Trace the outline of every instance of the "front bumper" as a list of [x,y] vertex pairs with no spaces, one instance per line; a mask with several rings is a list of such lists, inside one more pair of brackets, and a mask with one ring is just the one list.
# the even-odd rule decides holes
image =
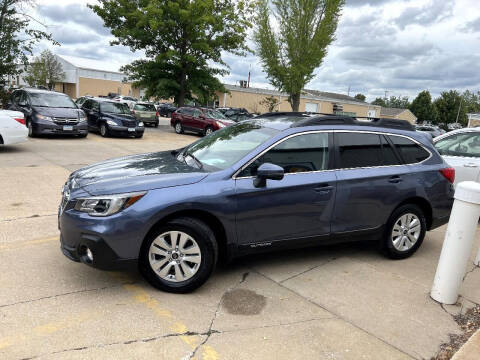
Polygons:
[[[136,266],[141,244],[144,236],[142,223],[127,215],[123,214],[118,214],[103,218],[95,218],[83,213],[73,210],[73,202],[69,202],[63,211],[59,209],[58,225],[60,230],[60,238],[61,250],[66,257],[73,261],[80,262],[98,269],[107,270],[115,270],[131,268]],[[87,247],[93,253],[93,260],[88,259],[86,252]]]
[[48,123],[44,122],[40,123],[36,122],[32,122],[32,126],[35,132],[39,134],[48,135],[54,134],[71,135],[83,135],[88,134],[88,128],[87,123],[75,124],[69,124],[61,125],[51,122]]
[[128,131],[129,127],[121,126],[114,126],[108,125],[108,130],[111,135],[116,136],[122,136],[126,137],[133,136],[139,136],[143,135],[144,131],[144,127],[138,127],[140,126],[134,127],[135,131]]

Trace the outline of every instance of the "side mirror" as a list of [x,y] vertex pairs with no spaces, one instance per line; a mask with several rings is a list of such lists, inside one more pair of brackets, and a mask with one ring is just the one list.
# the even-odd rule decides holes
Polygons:
[[282,180],[284,177],[284,169],[277,165],[269,163],[264,163],[258,167],[257,171],[257,175],[254,181],[254,187],[266,187],[266,179],[275,180]]

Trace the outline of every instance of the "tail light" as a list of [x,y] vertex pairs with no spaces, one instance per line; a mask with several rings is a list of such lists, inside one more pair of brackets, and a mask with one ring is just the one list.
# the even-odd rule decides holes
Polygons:
[[453,184],[455,179],[455,169],[451,167],[447,168],[445,168],[440,170],[440,172],[449,182]]
[[155,116],[158,118],[159,116],[159,112],[157,111]]
[[16,121],[23,125],[27,124],[26,123],[24,118],[14,118]]

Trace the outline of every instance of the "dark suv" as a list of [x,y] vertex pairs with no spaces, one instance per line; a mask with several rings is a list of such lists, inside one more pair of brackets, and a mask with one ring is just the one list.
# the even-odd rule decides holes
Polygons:
[[209,135],[215,131],[235,123],[234,121],[228,119],[220,112],[214,109],[204,108],[182,107],[172,114],[170,122],[172,127],[174,127],[176,133],[180,134],[186,131],[196,132],[205,135]]
[[86,137],[88,133],[86,117],[83,111],[78,108],[68,95],[61,93],[52,91],[36,89],[25,88],[17,90],[12,93],[11,102],[9,109],[24,113],[29,136],[33,137],[38,135],[57,134],[77,135],[81,137]]
[[129,156],[100,163],[73,172],[64,186],[59,218],[62,251],[69,258],[98,268],[111,269],[138,262],[139,269],[150,283],[160,289],[173,292],[189,292],[205,282],[212,272],[218,259],[226,260],[245,254],[282,248],[292,248],[347,241],[370,240],[377,242],[384,254],[393,259],[407,258],[421,246],[426,232],[448,222],[453,200],[454,170],[446,164],[430,142],[407,122],[384,119],[368,122],[340,116],[308,116],[298,113],[276,113],[265,115],[224,128],[182,149]]
[[82,108],[86,115],[88,120],[88,126],[89,130],[99,132],[101,136],[105,137],[110,136],[133,136],[140,139],[144,133],[144,123],[136,118],[126,104],[103,98],[89,98],[83,103]]

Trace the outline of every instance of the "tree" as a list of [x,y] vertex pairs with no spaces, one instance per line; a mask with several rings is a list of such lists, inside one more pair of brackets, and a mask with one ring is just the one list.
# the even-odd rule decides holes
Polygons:
[[436,109],[433,105],[431,96],[428,90],[424,90],[418,94],[411,104],[409,109],[417,118],[417,123],[422,123],[427,122],[436,123],[437,119]]
[[386,104],[385,100],[382,98],[376,98],[375,100],[370,103],[373,105],[381,106],[383,107],[387,107]]
[[226,64],[222,59],[222,52],[228,52],[238,55],[245,55],[249,50],[246,44],[247,30],[253,25],[248,21],[253,8],[244,0],[174,0],[170,1],[156,0],[99,0],[99,5],[89,5],[103,20],[106,26],[116,38],[111,44],[128,46],[132,51],[145,50],[146,59],[135,61],[122,69],[136,86],[145,88],[147,97],[166,98],[174,97],[176,103],[181,107],[187,99],[192,99],[194,94],[203,99],[212,97],[216,90],[226,92],[223,86],[216,76],[227,74]]
[[39,57],[35,58],[27,68],[27,73],[24,80],[31,86],[42,86],[50,89],[54,89],[56,83],[63,81],[65,75],[61,63],[58,62],[52,52],[48,50],[44,50]]
[[440,96],[434,101],[434,105],[438,114],[437,119],[437,123],[443,124],[447,125],[451,123],[455,123],[458,115],[458,122],[464,125],[468,124],[467,123],[467,119],[465,107],[463,103],[463,98],[456,90],[451,90],[447,92],[442,92]]
[[465,112],[468,113],[476,113],[480,112],[480,91],[477,91],[477,93],[472,92],[468,90],[466,90],[462,95],[463,101],[463,105],[465,108]]
[[410,105],[408,97],[400,97],[392,96],[389,98],[377,98],[370,104],[391,108],[409,108]]
[[24,8],[31,7],[33,2],[29,0],[0,0],[0,95],[3,99],[6,93],[5,88],[7,76],[17,75],[21,70],[17,65],[22,64],[26,65],[28,62],[28,56],[32,54],[33,47],[40,41],[44,39],[51,41],[58,45],[49,34],[44,31],[30,27],[32,22],[36,23],[37,28],[40,23],[29,15],[24,12]]
[[278,98],[273,96],[267,96],[260,101],[260,105],[264,106],[268,108],[268,112],[274,112],[276,107],[277,109],[280,102]]
[[359,93],[355,95],[354,98],[361,101],[365,102],[366,98],[366,96],[360,93]]
[[[271,84],[279,90],[289,94],[289,101],[293,111],[298,111],[299,107],[301,91],[313,77],[313,71],[321,65],[326,54],[328,45],[333,41],[341,10],[344,4],[345,0],[271,0],[258,0],[257,7],[257,13],[253,38],[256,45],[257,53],[264,69]],[[278,31],[274,30],[270,20],[274,17]]]

